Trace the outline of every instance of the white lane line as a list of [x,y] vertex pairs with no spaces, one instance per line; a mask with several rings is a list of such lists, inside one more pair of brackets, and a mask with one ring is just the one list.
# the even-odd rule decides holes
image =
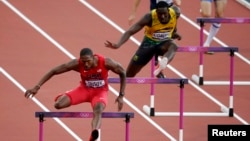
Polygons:
[[17,9],[6,0],[2,0],[3,3],[7,6],[19,16],[26,22],[41,34],[54,45],[65,54],[71,58],[72,59],[75,57],[70,53],[61,45],[57,42],[45,32],[39,27],[30,20],[23,14]]
[[[7,78],[16,86],[24,93],[25,93],[26,89],[6,71],[1,67],[0,68],[0,72]],[[52,118],[60,125],[71,135],[78,141],[82,141],[79,136],[74,133],[70,128],[59,119],[57,118]],[[37,99],[34,97],[30,99],[35,103],[43,110],[47,112],[50,112],[50,110]]]

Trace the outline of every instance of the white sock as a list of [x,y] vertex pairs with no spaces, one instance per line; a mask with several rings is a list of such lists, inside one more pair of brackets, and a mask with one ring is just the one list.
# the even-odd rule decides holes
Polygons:
[[215,37],[215,36],[218,32],[220,28],[221,24],[219,23],[213,23],[210,28],[209,34],[204,44],[204,47],[206,47],[210,46],[211,40],[212,42],[213,37]]
[[154,75],[157,76],[161,71],[167,67],[168,62],[168,58],[167,57],[163,57],[161,61],[159,63],[159,67],[154,71]]

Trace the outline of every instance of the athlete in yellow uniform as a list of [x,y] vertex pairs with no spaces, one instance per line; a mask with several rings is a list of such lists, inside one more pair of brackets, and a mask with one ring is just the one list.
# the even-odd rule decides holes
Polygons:
[[162,24],[160,20],[159,21],[158,16],[156,10],[157,9],[152,10],[151,14],[152,18],[152,24],[150,26],[146,25],[145,28],[145,36],[150,39],[157,42],[161,42],[162,41],[171,39],[173,33],[175,29],[177,22],[177,20],[175,12],[172,8],[170,8],[168,9],[170,18],[169,19],[167,23],[168,24]]
[[170,8],[169,4],[163,1],[159,1],[156,6],[156,9],[151,11],[151,12],[146,14],[136,23],[129,28],[122,36],[117,43],[113,43],[109,41],[105,41],[105,46],[110,48],[117,49],[122,45],[133,35],[138,32],[145,27],[145,35],[143,40],[141,44],[136,52],[132,58],[127,68],[126,73],[126,77],[133,77],[151,60],[154,55],[162,56],[162,60],[159,62],[159,66],[154,73],[158,78],[163,77],[161,71],[167,67],[167,64],[171,62],[175,55],[177,48],[177,46],[173,39],[177,39],[180,40],[181,38],[176,32],[177,20],[180,15],[180,10],[177,8]]

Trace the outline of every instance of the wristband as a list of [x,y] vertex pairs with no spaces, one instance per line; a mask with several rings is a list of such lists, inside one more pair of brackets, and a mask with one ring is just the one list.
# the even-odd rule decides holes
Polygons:
[[124,96],[125,95],[124,92],[120,92],[119,95],[120,96]]

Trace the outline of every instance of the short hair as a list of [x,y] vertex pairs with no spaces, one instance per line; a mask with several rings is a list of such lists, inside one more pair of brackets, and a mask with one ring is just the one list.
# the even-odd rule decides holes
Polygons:
[[81,48],[80,55],[80,56],[89,55],[93,56],[91,55],[93,55],[93,51],[89,48],[83,48],[82,50]]
[[172,6],[165,1],[163,0],[162,1],[158,1],[156,5],[156,8],[168,8]]

